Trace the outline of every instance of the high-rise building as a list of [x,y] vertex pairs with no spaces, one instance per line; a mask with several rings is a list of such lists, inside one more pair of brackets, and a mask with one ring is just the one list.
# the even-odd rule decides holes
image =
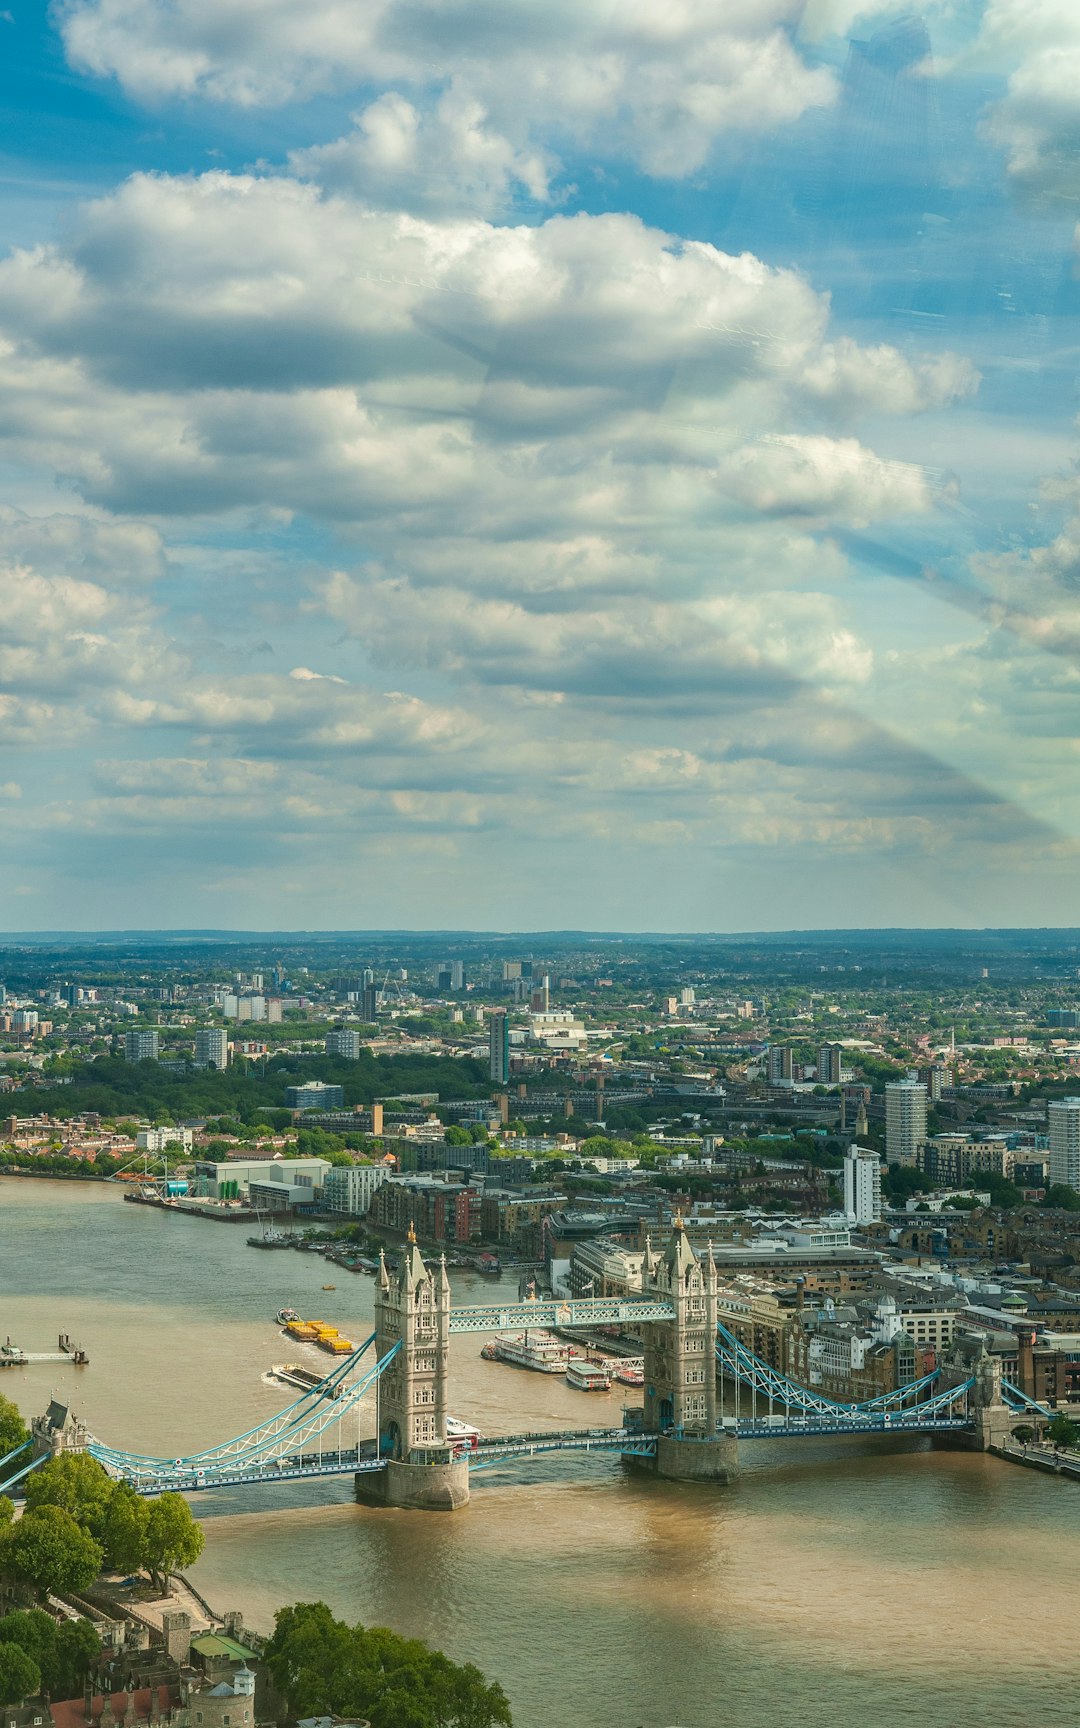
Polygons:
[[887,1083],[885,1090],[886,1116],[886,1153],[888,1162],[913,1167],[917,1164],[918,1154],[927,1137],[927,1089],[916,1080],[909,1078],[901,1081]]
[[315,1081],[310,1081],[298,1086],[285,1088],[286,1105],[293,1110],[317,1110],[324,1111],[343,1107],[344,1101],[343,1087],[337,1085]]
[[831,1086],[841,1084],[842,1048],[839,1044],[826,1044],[819,1047],[817,1062],[817,1079],[820,1084]]
[[506,1084],[509,1078],[509,1017],[505,1010],[496,1010],[492,1012],[489,1024],[489,1049],[490,1077],[495,1084]]
[[846,1152],[844,1160],[844,1207],[846,1215],[855,1223],[863,1226],[880,1222],[882,1213],[881,1169],[879,1155],[873,1150],[852,1146]]
[[464,962],[459,960],[453,960],[450,965],[450,988],[454,991],[462,991],[466,986],[466,972]]
[[686,1007],[691,1007],[695,1005],[696,997],[695,987],[683,987],[680,992],[680,1005]]
[[550,1008],[550,976],[544,973],[538,985],[532,992],[530,1002],[532,1013],[547,1013]]
[[919,1081],[926,1087],[929,1102],[933,1103],[940,1100],[944,1087],[952,1085],[953,1078],[951,1069],[944,1063],[937,1062],[919,1067],[917,1071]]
[[228,1033],[225,1028],[210,1027],[197,1029],[195,1037],[194,1065],[198,1068],[206,1069],[212,1067],[218,1070],[224,1070],[229,1064],[229,1044]]
[[1048,1009],[1045,1017],[1048,1028],[1069,1029],[1075,1029],[1080,1028],[1080,1011],[1065,1009]]
[[1049,1159],[1049,1181],[1051,1185],[1064,1184],[1080,1192],[1080,1097],[1068,1097],[1048,1104]]
[[130,1062],[149,1060],[157,1061],[159,1056],[159,1034],[157,1029],[136,1029],[125,1033],[125,1059]]
[[509,982],[518,979],[522,976],[522,962],[505,960],[502,963],[502,982]]
[[379,1001],[379,990],[372,980],[364,985],[362,995],[361,1011],[363,1020],[368,1023],[373,1023],[377,1020]]
[[767,1054],[767,1081],[770,1086],[791,1086],[793,1082],[793,1060],[791,1047],[770,1045]]
[[359,1032],[352,1028],[336,1027],[328,1032],[325,1041],[325,1050],[328,1055],[334,1055],[353,1061],[358,1060],[361,1052],[361,1041]]

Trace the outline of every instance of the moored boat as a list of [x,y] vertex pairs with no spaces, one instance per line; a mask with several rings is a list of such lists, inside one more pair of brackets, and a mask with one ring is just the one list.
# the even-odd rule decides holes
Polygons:
[[574,1348],[564,1343],[547,1331],[537,1328],[516,1336],[500,1335],[493,1340],[495,1359],[541,1372],[553,1374],[564,1373],[568,1362],[578,1354]]
[[587,1391],[608,1391],[610,1387],[610,1375],[606,1365],[598,1362],[591,1362],[580,1358],[567,1362],[565,1372],[566,1383],[572,1388]]

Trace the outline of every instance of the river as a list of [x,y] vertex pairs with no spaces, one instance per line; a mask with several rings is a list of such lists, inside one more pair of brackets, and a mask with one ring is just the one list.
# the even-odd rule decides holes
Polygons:
[[[366,1509],[351,1503],[351,1481],[204,1495],[193,1504],[205,1522],[206,1550],[191,1576],[217,1608],[240,1607],[251,1624],[268,1630],[278,1604],[322,1598],[340,1615],[421,1637],[501,1681],[513,1702],[515,1728],[705,1728],[732,1719],[743,1728],[867,1728],[919,1722],[961,1728],[1073,1726],[1080,1718],[1080,1485],[912,1439],[774,1442],[743,1446],[744,1477],[725,1491],[658,1483],[606,1456],[580,1456],[477,1473],[470,1507],[452,1516]],[[294,1395],[262,1379],[271,1363],[306,1353],[282,1339],[272,1316],[286,1303],[360,1341],[372,1330],[373,1281],[296,1253],[256,1252],[237,1228],[125,1204],[118,1186],[0,1178],[0,1331],[28,1350],[53,1348],[61,1330],[90,1352],[89,1368],[44,1364],[3,1372],[0,1387],[29,1417],[58,1395],[110,1444],[167,1456],[210,1444],[257,1424]],[[617,1421],[621,1396],[572,1392],[559,1380],[480,1360],[478,1337],[452,1340],[452,1409],[488,1433]],[[457,1273],[452,1282],[462,1300],[482,1300],[494,1281]]]

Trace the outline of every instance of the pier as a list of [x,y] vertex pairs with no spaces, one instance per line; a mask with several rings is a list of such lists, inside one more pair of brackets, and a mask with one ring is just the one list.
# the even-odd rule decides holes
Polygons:
[[10,1368],[45,1363],[67,1362],[76,1366],[89,1366],[89,1358],[86,1352],[74,1344],[68,1334],[64,1333],[59,1336],[57,1349],[53,1351],[27,1351],[16,1345],[8,1337],[0,1348],[0,1368]]

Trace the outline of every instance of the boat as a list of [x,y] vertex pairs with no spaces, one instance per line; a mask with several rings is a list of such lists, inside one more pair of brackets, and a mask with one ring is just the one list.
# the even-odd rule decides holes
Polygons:
[[610,1391],[610,1375],[606,1365],[598,1362],[592,1362],[582,1359],[574,1359],[566,1363],[565,1376],[568,1386],[585,1391]]
[[627,1358],[618,1362],[614,1369],[614,1377],[620,1384],[636,1387],[644,1386],[644,1358]]
[[493,1342],[495,1359],[541,1372],[553,1374],[563,1374],[569,1360],[579,1353],[546,1330],[537,1328],[516,1336],[498,1335]]
[[483,1437],[480,1430],[458,1418],[447,1416],[445,1425],[447,1441],[452,1445],[455,1455],[459,1456],[468,1451],[475,1451]]
[[326,1384],[322,1376],[300,1364],[290,1363],[279,1363],[272,1366],[270,1373],[274,1379],[297,1387],[304,1391],[321,1390],[323,1396],[333,1400],[340,1399],[345,1388],[339,1383],[332,1386]]
[[336,1289],[336,1286],[333,1284],[325,1284],[321,1287],[323,1291],[331,1291]]
[[299,1321],[301,1317],[297,1311],[290,1307],[283,1307],[276,1313],[276,1320],[278,1324],[284,1326],[291,1322],[295,1322]]

